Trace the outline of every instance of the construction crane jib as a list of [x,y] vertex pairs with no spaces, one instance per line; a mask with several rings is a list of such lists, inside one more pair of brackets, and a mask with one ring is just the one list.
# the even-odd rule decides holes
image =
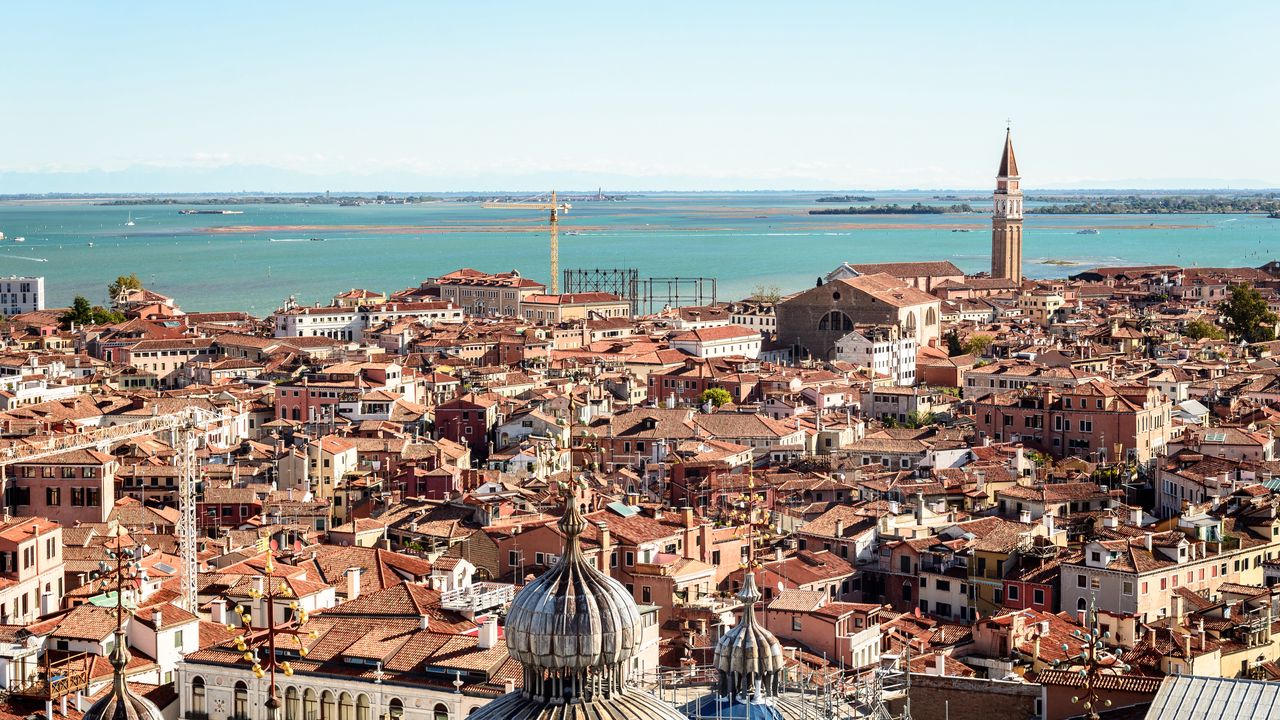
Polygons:
[[199,462],[197,456],[200,440],[212,426],[234,421],[234,416],[213,412],[192,405],[179,411],[112,426],[95,428],[76,433],[37,440],[25,440],[0,449],[0,486],[7,484],[6,469],[9,465],[34,461],[77,450],[96,449],[107,451],[117,443],[143,436],[168,433],[170,445],[177,452],[177,465],[180,469],[179,498],[179,519],[176,530],[179,542],[181,565],[181,606],[194,614],[197,605],[196,512]]
[[550,293],[555,296],[559,291],[558,232],[559,215],[568,213],[572,206],[571,204],[558,202],[557,193],[552,190],[550,202],[512,202],[500,201],[486,202],[482,204],[482,208],[499,209],[537,209],[549,211],[550,256]]

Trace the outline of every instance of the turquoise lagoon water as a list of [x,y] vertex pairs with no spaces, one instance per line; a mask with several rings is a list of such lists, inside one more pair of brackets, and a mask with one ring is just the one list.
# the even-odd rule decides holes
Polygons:
[[[242,310],[265,316],[291,294],[304,302],[322,301],[351,286],[393,291],[466,265],[491,272],[517,268],[527,276],[547,281],[547,240],[542,212],[484,209],[474,203],[445,202],[408,205],[367,205],[358,207],[257,205],[233,206],[241,215],[178,215],[182,205],[117,207],[82,204],[0,204],[0,274],[45,275],[49,306],[67,305],[77,293],[104,303],[106,284],[117,275],[135,271],[148,286],[176,297],[186,310]],[[839,263],[948,259],[969,273],[989,268],[989,215],[809,216],[818,193],[674,193],[639,196],[626,201],[577,203],[561,224],[561,268],[636,267],[642,276],[717,276],[721,299],[739,299],[759,284],[777,285],[784,291],[802,289]],[[1280,255],[1280,221],[1254,215],[1031,216],[1025,221],[1024,272],[1031,277],[1061,277],[1100,264],[1260,265]],[[931,195],[906,193],[877,197],[877,202],[926,202]],[[1081,228],[1097,228],[1097,235],[1076,234]],[[1049,260],[1066,260],[1075,265],[1044,264]],[[973,206],[986,208],[987,200],[973,200]],[[124,225],[131,210],[135,226]]]

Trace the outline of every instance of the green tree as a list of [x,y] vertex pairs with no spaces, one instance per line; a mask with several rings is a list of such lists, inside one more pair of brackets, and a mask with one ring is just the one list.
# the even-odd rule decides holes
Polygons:
[[76,296],[73,301],[72,307],[68,312],[63,314],[60,319],[64,327],[70,327],[73,325],[87,325],[92,323],[93,319],[93,311],[90,303],[87,298],[80,296]]
[[948,352],[950,356],[958,356],[964,354],[964,350],[962,344],[956,331],[953,329],[948,331],[944,338],[947,344]]
[[720,407],[732,401],[732,396],[725,388],[716,387],[706,389],[700,396],[700,402],[704,404],[708,402],[715,407]]
[[963,341],[961,346],[964,353],[976,356],[982,356],[991,345],[994,339],[989,335],[980,334],[973,335]]
[[108,300],[114,306],[121,292],[125,290],[137,290],[143,287],[135,272],[130,274],[118,276],[115,281],[111,282],[108,286]]
[[1230,298],[1219,306],[1221,323],[1231,337],[1251,343],[1268,341],[1275,338],[1274,327],[1278,320],[1276,313],[1270,311],[1265,300],[1257,289],[1247,283],[1232,287]]
[[108,310],[100,306],[91,306],[88,300],[82,296],[75,296],[70,310],[61,316],[60,321],[65,329],[74,326],[113,324],[123,322],[125,318],[124,314],[114,311]]
[[906,426],[909,428],[923,428],[935,424],[937,421],[936,415],[931,412],[912,411],[907,416]]
[[1224,338],[1224,334],[1222,330],[1214,324],[1202,319],[1198,319],[1190,322],[1184,326],[1182,334],[1187,337],[1193,340],[1207,339],[1220,339]]

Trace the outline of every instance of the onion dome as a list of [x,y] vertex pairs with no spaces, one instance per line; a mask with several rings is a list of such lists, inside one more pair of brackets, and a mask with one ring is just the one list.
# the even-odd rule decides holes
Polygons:
[[773,634],[756,622],[755,606],[761,597],[756,585],[754,574],[749,568],[744,575],[744,583],[737,596],[745,604],[741,622],[723,634],[717,644],[715,652],[715,664],[719,681],[719,696],[724,697],[774,697],[778,695],[782,672],[785,665],[782,646]]
[[164,720],[162,713],[154,703],[147,699],[137,696],[128,688],[125,677],[125,670],[130,659],[123,630],[117,627],[113,648],[109,660],[114,670],[112,687],[108,694],[98,700],[84,713],[83,720]]
[[599,571],[581,555],[580,536],[587,524],[575,499],[571,497],[558,526],[565,536],[565,551],[555,566],[522,589],[512,602],[504,628],[510,654],[524,666],[524,697],[548,702],[569,703],[599,700],[623,692],[630,659],[636,654],[641,622],[636,604],[625,588],[617,581]]

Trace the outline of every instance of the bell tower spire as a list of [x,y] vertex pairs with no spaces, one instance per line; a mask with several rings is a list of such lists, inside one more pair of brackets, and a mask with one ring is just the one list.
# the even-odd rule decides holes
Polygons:
[[1008,279],[1019,285],[1022,279],[1022,247],[1023,201],[1018,171],[1011,139],[1011,131],[1008,127],[998,172],[994,197],[992,227],[992,277]]

